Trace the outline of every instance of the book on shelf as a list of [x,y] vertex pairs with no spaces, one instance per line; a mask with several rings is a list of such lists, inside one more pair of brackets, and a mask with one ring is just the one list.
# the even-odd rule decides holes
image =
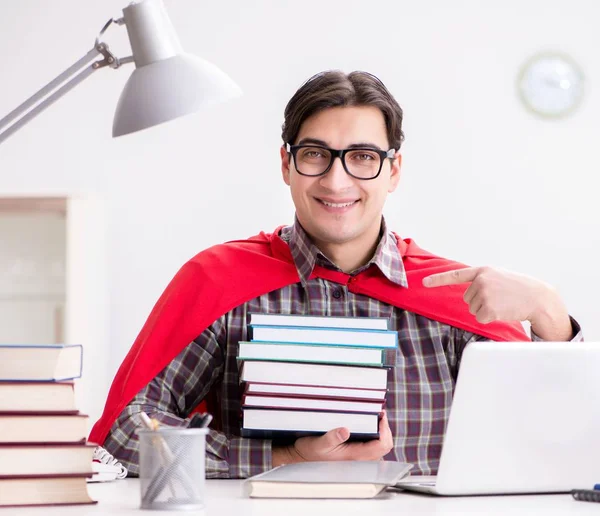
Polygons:
[[93,473],[92,466],[92,459],[96,445],[88,443],[69,444],[28,443],[30,444],[0,444],[0,478],[10,477],[55,476],[59,475],[66,476],[83,474],[90,477]]
[[277,384],[298,385],[340,388],[386,389],[388,370],[383,368],[356,366],[301,363],[290,362],[244,361],[241,365],[240,377],[241,381]]
[[291,314],[279,314],[249,313],[249,324],[258,325],[284,326],[313,327],[343,328],[350,329],[374,329],[385,330],[389,329],[388,324],[388,319],[383,317],[360,317],[326,316],[303,315]]
[[385,399],[386,389],[339,388],[288,384],[262,383],[250,382],[245,384],[245,393],[255,395],[267,395],[291,397],[297,397],[321,399],[332,399],[362,401],[376,401],[383,402]]
[[73,382],[69,381],[63,382],[7,382],[0,382],[0,412],[76,412],[76,406]]
[[309,327],[277,326],[265,326],[253,324],[248,327],[252,341],[258,341],[321,344],[368,347],[381,348],[396,348],[398,343],[398,336],[397,331],[385,330],[351,329],[339,328]]
[[387,487],[396,485],[400,480],[409,475],[413,465],[408,463],[389,461],[329,461],[325,462],[309,462],[286,464],[249,478],[243,484],[244,496],[262,498],[371,498],[377,495]]
[[378,438],[379,413],[354,413],[299,410],[282,410],[251,408],[244,408],[242,419],[242,436],[260,438],[297,438],[302,436],[323,434],[332,429],[345,426],[350,432],[350,440],[369,440]]
[[93,504],[98,503],[91,499],[87,490],[86,474],[72,476],[37,478],[10,478],[0,479],[0,507],[14,507],[82,504]]
[[52,413],[14,413],[8,412],[0,413],[0,443],[32,443],[36,442],[49,443],[60,443],[65,442],[72,443],[85,441],[87,436],[87,424],[88,416],[76,412]]
[[320,411],[376,413],[380,413],[383,408],[383,402],[351,401],[345,400],[290,397],[273,396],[251,395],[245,394],[242,398],[242,408],[250,408],[254,407],[263,408],[301,410],[311,410]]
[[81,377],[83,347],[79,345],[68,345],[0,344],[0,381],[57,381],[74,379]]
[[239,341],[238,360],[266,360],[285,361],[360,365],[381,366],[385,363],[384,349],[379,348],[371,348],[373,349],[355,347],[319,345],[305,343],[255,342]]

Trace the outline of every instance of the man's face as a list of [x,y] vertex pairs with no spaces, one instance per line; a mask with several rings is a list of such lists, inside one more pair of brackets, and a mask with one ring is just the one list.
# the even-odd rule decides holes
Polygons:
[[[330,170],[324,176],[308,177],[297,173],[294,160],[290,160],[283,146],[281,152],[283,180],[290,188],[298,219],[303,227],[317,243],[338,245],[350,242],[363,243],[367,248],[373,245],[379,233],[383,206],[388,193],[396,189],[400,174],[400,156],[398,152],[393,162],[385,158],[379,177],[369,180],[356,179],[345,172],[340,159],[336,158]],[[385,151],[389,150],[385,121],[381,110],[371,106],[328,108],[307,119],[302,125],[295,144],[300,145],[306,142],[322,141],[328,147],[335,149],[345,149],[356,144],[376,147]]]

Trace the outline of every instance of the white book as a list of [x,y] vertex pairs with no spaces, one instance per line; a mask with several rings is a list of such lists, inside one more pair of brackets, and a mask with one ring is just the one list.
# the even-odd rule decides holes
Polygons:
[[397,331],[381,330],[351,329],[283,326],[262,326],[253,324],[249,326],[253,341],[260,341],[302,343],[338,345],[383,348],[397,348],[398,336]]
[[386,389],[335,388],[331,387],[308,386],[262,383],[246,383],[246,394],[269,395],[271,394],[304,397],[313,397],[323,399],[333,398],[338,399],[361,400],[372,400],[381,402],[385,399]]
[[307,411],[295,410],[278,410],[253,408],[251,409],[243,409],[243,427],[244,431],[253,430],[275,432],[288,432],[307,433],[311,432],[324,433],[335,428],[344,427],[348,429],[351,434],[357,434],[365,436],[378,436],[378,427],[379,419],[378,414]]
[[242,381],[253,382],[331,387],[374,389],[387,389],[387,369],[380,368],[302,363],[285,362],[244,361],[241,367],[240,377]]
[[313,327],[345,328],[350,329],[371,329],[388,330],[388,319],[383,317],[344,317],[283,314],[250,313],[250,318],[249,323],[259,325],[290,326]]

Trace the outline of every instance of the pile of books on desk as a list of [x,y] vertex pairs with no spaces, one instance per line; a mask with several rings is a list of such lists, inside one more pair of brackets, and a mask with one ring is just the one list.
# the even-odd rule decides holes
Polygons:
[[76,407],[73,379],[81,377],[82,361],[82,346],[42,345],[37,346],[21,345],[0,345],[0,506],[51,505],[92,503],[87,491],[86,478],[92,476],[92,461],[95,445],[86,443],[87,429],[87,416],[80,414]]
[[378,438],[379,418],[384,404],[387,387],[388,365],[392,364],[397,345],[397,332],[388,330],[388,321],[384,318],[335,317],[265,314],[252,313],[250,317],[248,334],[251,340],[239,342],[240,380],[245,383],[242,404],[242,435],[246,437],[271,438],[295,438],[306,435],[319,435],[339,426],[350,429],[350,440],[365,440]]

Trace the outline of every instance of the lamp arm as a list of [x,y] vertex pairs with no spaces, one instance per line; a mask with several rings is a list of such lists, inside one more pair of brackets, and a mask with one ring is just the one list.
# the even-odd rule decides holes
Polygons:
[[[107,44],[101,41],[100,37],[112,23],[123,25],[122,20],[111,19],[105,25],[96,39],[95,46],[84,56],[24,102],[0,120],[0,144],[10,136],[88,77],[95,71],[106,66],[117,68],[121,65],[133,61],[131,56],[119,59],[110,52]],[[102,60],[91,62],[99,56],[104,56]],[[12,123],[17,118],[16,122]]]

